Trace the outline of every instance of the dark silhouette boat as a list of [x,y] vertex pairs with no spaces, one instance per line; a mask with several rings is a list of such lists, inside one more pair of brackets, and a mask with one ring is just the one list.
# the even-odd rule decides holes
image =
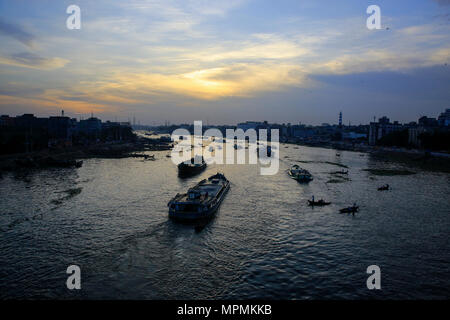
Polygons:
[[179,164],[178,165],[178,174],[181,176],[189,176],[194,175],[199,173],[205,169],[207,165],[205,161],[204,160],[203,156],[198,156],[186,161]]
[[390,189],[390,188],[389,184],[387,184],[378,188],[378,191],[386,191]]
[[189,189],[187,193],[182,194],[178,194],[168,202],[169,212],[169,218],[186,222],[191,222],[201,220],[205,220],[213,217],[223,200],[230,187],[230,183],[223,174],[217,172],[217,174],[203,180],[193,187]]
[[340,208],[340,213],[350,213],[354,214],[354,213],[358,212],[359,208],[359,206],[353,205],[353,206],[341,209]]
[[348,169],[347,171],[343,170],[339,170],[341,171],[335,171],[330,173],[333,174],[340,174],[344,175],[348,174]]
[[316,201],[308,200],[308,205],[311,206],[326,206],[331,204],[331,202],[327,202],[322,199],[318,201]]

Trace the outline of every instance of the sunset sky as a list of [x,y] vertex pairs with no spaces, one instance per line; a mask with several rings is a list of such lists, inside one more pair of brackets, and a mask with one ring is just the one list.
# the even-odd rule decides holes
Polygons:
[[[367,123],[375,117],[386,115],[392,119],[407,122],[415,120],[421,115],[436,116],[446,108],[450,108],[450,0],[374,0],[319,1],[315,0],[272,1],[258,0],[140,0],[114,1],[0,0],[0,113],[14,115],[29,113],[44,116],[58,114],[62,108],[72,117],[86,117],[92,112],[104,120],[127,120],[135,117],[142,124],[176,123],[203,120],[212,124],[235,123],[248,120],[266,120],[270,122],[318,124],[325,122],[336,123],[339,111],[343,111],[345,123]],[[81,9],[81,30],[69,30],[66,26],[66,7],[76,3]],[[368,30],[366,8],[373,3],[381,7],[382,30]]]

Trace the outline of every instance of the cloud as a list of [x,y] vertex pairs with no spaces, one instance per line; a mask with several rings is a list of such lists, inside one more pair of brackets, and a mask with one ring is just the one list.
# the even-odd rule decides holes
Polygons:
[[27,52],[18,53],[14,54],[4,57],[0,57],[0,64],[4,64],[9,65],[21,67],[46,70],[57,69],[65,66],[69,61],[65,59],[59,58],[47,58],[41,57],[35,54]]
[[100,81],[88,84],[85,88],[96,88],[95,92],[89,94],[93,97],[115,97],[111,101],[115,100],[130,103],[151,103],[153,97],[158,97],[159,100],[166,96],[170,98],[171,95],[185,96],[203,100],[215,100],[226,97],[250,97],[258,91],[278,91],[289,86],[305,85],[306,79],[300,67],[286,64],[249,64],[241,63],[215,68],[203,69],[180,74],[138,73],[125,74],[121,73],[111,77],[106,81]]
[[20,26],[15,24],[9,23],[5,21],[0,18],[0,33],[4,35],[12,38],[16,40],[29,47],[33,47],[33,42],[35,38],[34,35],[33,35],[25,30]]

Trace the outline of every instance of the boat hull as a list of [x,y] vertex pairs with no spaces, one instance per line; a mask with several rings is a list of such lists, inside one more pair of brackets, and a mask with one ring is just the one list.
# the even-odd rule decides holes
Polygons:
[[182,222],[195,222],[195,221],[211,219],[215,214],[219,208],[225,196],[229,189],[229,183],[228,183],[223,192],[221,196],[213,207],[211,207],[208,211],[200,212],[178,212],[174,210],[169,210],[169,218]]
[[[178,194],[168,203],[169,209],[169,218],[180,221],[187,222],[191,222],[210,219],[215,215],[227,193],[230,188],[230,182],[220,173],[202,181],[189,191],[187,191],[196,193],[201,189],[215,193],[212,199],[204,203],[203,207],[198,203],[194,203],[194,207],[190,211],[186,210],[184,206],[193,204],[191,202],[183,200],[187,194]],[[197,211],[198,208],[205,208],[209,208],[206,210]],[[220,188],[215,188],[217,186],[220,184]]]

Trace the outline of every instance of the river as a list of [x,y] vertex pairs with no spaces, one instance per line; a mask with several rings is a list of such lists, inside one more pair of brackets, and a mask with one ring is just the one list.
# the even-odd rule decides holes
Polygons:
[[[0,180],[0,298],[57,299],[403,299],[450,299],[450,212],[449,208],[450,174],[422,171],[400,164],[372,158],[369,154],[341,151],[338,157],[335,150],[280,144],[280,169],[276,175],[260,176],[258,165],[210,165],[202,174],[184,180],[177,176],[177,169],[165,152],[147,152],[155,155],[156,161],[145,161],[135,158],[113,159],[87,159],[80,169],[57,169],[3,174]],[[223,172],[231,182],[231,188],[215,217],[200,231],[189,225],[178,224],[168,219],[167,203],[173,196],[217,172]],[[314,181],[304,186],[289,178],[285,171],[294,162],[307,169],[314,175]],[[66,268],[73,263],[81,268],[81,290],[70,291],[66,287]],[[381,270],[381,290],[368,290],[366,268],[377,264]],[[380,175],[364,169],[408,170],[415,174]],[[331,206],[310,208],[306,203],[313,196],[332,202]],[[339,209],[354,203],[360,204],[360,212],[354,216],[338,213]],[[329,172],[349,169],[348,177],[341,178]],[[393,190],[378,192],[377,187],[388,182]]]

